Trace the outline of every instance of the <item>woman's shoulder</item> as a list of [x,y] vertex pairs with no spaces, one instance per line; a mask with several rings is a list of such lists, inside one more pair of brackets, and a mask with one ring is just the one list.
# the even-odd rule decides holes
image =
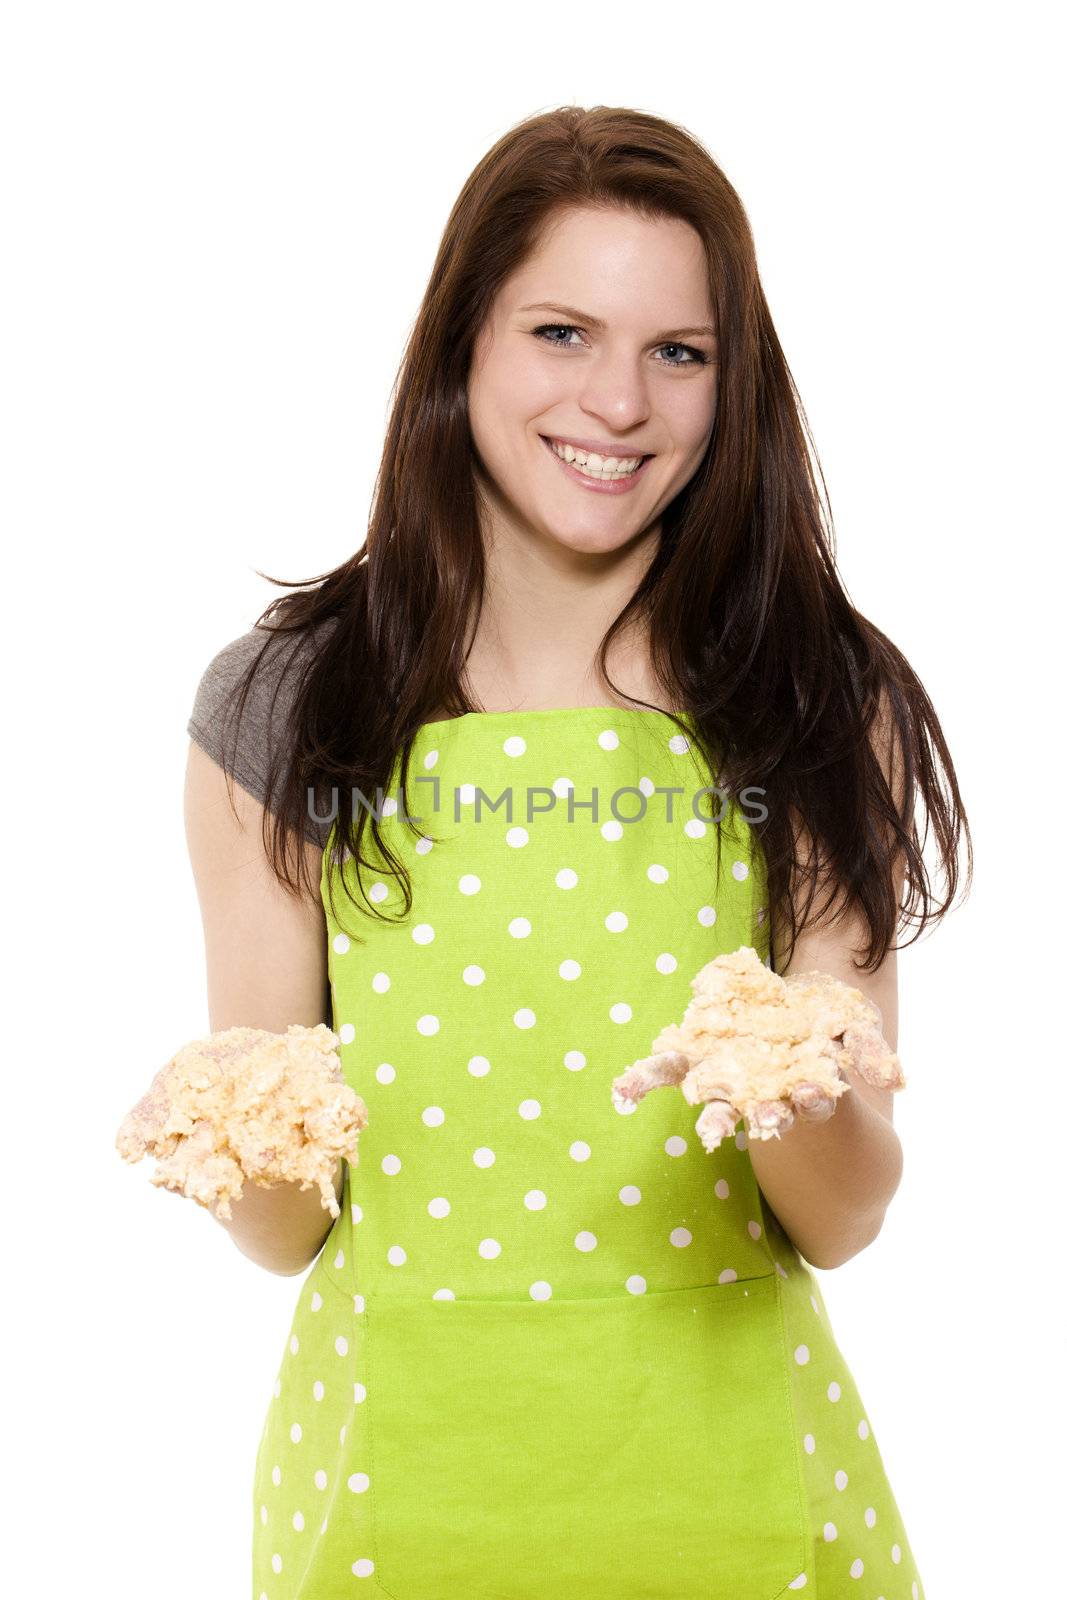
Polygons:
[[[265,799],[270,759],[280,740],[286,739],[293,700],[299,686],[302,668],[332,629],[336,619],[330,618],[308,629],[279,633],[259,623],[222,645],[207,662],[197,684],[186,730],[192,740],[262,803]],[[253,662],[257,664],[241,704],[240,695]]]

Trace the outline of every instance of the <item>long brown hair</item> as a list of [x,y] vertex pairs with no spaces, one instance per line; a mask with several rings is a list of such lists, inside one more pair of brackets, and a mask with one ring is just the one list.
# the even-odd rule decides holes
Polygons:
[[[294,893],[301,883],[316,896],[303,851],[289,850],[305,833],[311,796],[337,795],[332,858],[350,852],[360,870],[365,826],[403,885],[404,918],[413,904],[407,871],[382,837],[374,809],[352,800],[387,790],[399,755],[402,794],[415,732],[436,715],[477,711],[463,689],[464,641],[482,609],[484,574],[466,383],[475,341],[502,284],[534,250],[546,221],[568,207],[629,207],[647,218],[681,218],[704,242],[718,335],[719,389],[714,427],[700,468],[663,514],[660,545],[640,584],[601,641],[597,658],[602,675],[612,637],[639,617],[646,621],[651,663],[667,703],[687,708],[719,788],[733,795],[753,786],[767,793],[766,820],[751,825],[764,858],[773,917],[787,916],[791,949],[819,890],[829,885],[843,915],[861,906],[869,932],[864,968],[880,966],[902,921],[917,931],[943,915],[957,892],[961,827],[966,835],[970,888],[972,840],[944,735],[923,685],[894,644],[852,605],[836,569],[836,540],[816,450],[759,281],[753,238],[740,198],[706,150],[681,126],[627,108],[568,106],[524,120],[505,134],[474,168],[454,204],[401,365],[363,549],[326,575],[294,582],[260,575],[294,592],[274,599],[260,616],[261,627],[315,639],[294,694],[288,740],[273,753],[265,807],[264,842],[277,877]],[[916,821],[917,796],[932,824],[947,891],[939,903],[933,894]],[[240,706],[265,655],[287,642],[271,636],[241,684]]]

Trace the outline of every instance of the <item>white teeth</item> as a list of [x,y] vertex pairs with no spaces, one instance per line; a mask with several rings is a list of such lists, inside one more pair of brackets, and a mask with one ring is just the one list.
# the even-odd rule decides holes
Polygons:
[[551,449],[563,460],[576,467],[586,475],[602,480],[611,480],[632,475],[642,463],[642,457],[630,457],[618,458],[611,456],[605,458],[594,452],[590,453],[550,439]]

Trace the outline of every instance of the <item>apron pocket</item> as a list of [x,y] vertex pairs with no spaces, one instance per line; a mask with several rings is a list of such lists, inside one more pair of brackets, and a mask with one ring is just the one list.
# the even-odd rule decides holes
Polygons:
[[804,1566],[805,1520],[777,1274],[659,1293],[543,1301],[368,1297],[365,1325],[370,1443],[369,1497],[375,1530],[375,1582],[396,1600],[561,1600],[565,1595],[616,1600],[773,1600]]

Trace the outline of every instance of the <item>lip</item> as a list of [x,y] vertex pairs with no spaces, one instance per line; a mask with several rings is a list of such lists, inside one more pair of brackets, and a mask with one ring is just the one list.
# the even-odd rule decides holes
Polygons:
[[611,480],[598,481],[583,474],[573,465],[565,461],[556,453],[548,436],[541,435],[542,440],[551,459],[576,483],[588,491],[599,494],[616,495],[631,492],[642,478],[653,456],[647,456],[637,468],[627,476]]
[[614,456],[617,460],[651,453],[641,452],[624,445],[615,445],[587,439],[580,439],[567,436],[540,436],[547,441],[568,444],[587,453],[597,453],[604,459]]

